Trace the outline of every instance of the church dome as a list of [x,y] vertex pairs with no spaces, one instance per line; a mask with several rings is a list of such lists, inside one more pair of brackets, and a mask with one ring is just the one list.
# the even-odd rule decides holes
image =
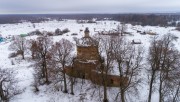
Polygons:
[[77,44],[79,46],[96,46],[96,44],[97,44],[95,40],[89,36],[89,29],[87,27],[84,32],[85,36],[84,34],[84,37],[79,40]]

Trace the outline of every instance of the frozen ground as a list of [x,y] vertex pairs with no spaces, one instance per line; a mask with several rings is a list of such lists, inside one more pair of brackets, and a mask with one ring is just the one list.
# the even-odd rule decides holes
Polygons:
[[[87,80],[86,82],[83,86],[83,90],[80,85],[76,85],[75,90],[75,95],[73,96],[69,94],[65,94],[61,91],[54,91],[54,89],[49,86],[45,86],[45,85],[40,87],[40,92],[38,93],[34,93],[31,85],[33,81],[33,69],[30,65],[34,62],[28,62],[28,57],[24,61],[17,59],[19,58],[14,59],[9,59],[8,56],[11,51],[8,48],[11,42],[9,41],[5,41],[7,42],[1,42],[0,45],[0,67],[3,68],[11,68],[11,69],[16,71],[17,72],[17,76],[16,76],[19,80],[19,88],[24,89],[23,93],[12,98],[10,102],[80,102],[80,99],[84,98],[85,102],[92,102],[101,101],[96,98],[96,96],[91,96],[92,91],[96,89],[90,89],[89,91],[89,86],[91,85]],[[70,32],[61,36],[55,36],[53,37],[54,41],[58,41],[62,38],[69,39],[67,40],[73,41],[73,37],[81,38],[83,36],[83,32],[80,31],[80,29],[84,30],[87,27],[89,27],[90,33],[91,36],[95,34],[94,28],[99,31],[103,31],[103,30],[107,31],[109,30],[116,29],[116,28],[119,23],[115,21],[99,21],[95,24],[77,24],[75,20],[70,20],[68,21],[51,21],[40,23],[35,23],[35,27],[34,29],[33,24],[28,22],[16,24],[6,24],[0,25],[0,34],[4,37],[11,35],[16,35],[29,33],[31,31],[38,29],[41,31],[45,30],[48,31],[52,31],[54,32],[56,28],[65,29],[63,28],[67,28],[71,31]],[[173,27],[163,28],[165,27],[160,27],[154,26],[156,27],[146,26],[145,27],[139,26],[133,26],[129,24],[128,25],[128,29],[127,31],[132,33],[135,36],[127,36],[127,39],[131,40],[135,39],[135,40],[139,39],[147,52],[149,45],[150,38],[152,38],[152,35],[143,35],[139,34],[136,30],[146,31],[150,31],[151,30],[156,33],[160,35],[157,36],[165,35],[163,34],[171,33],[175,35],[180,38],[180,32],[176,31],[175,31]],[[147,99],[147,88],[145,84],[139,88],[140,92],[140,99],[138,99],[138,102],[145,102],[145,99]],[[113,98],[114,98],[117,91],[117,88],[111,88],[111,91],[108,92],[110,97],[109,96],[110,101],[114,102]],[[157,102],[159,96],[155,93],[153,96],[153,98],[152,102]],[[175,45],[180,51],[180,39],[178,39],[176,43],[175,41]],[[73,33],[78,33],[77,37],[70,35]],[[26,38],[29,39],[36,37],[34,36],[30,36]],[[143,72],[141,75],[145,78],[146,76]],[[15,64],[16,65],[12,65],[11,62],[13,60]],[[137,100],[134,100],[134,102],[137,102]]]

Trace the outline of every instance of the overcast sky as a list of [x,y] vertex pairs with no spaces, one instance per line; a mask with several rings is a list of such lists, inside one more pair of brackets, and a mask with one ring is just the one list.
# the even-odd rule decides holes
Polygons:
[[180,0],[0,0],[0,14],[50,14],[69,13],[155,13],[180,12]]

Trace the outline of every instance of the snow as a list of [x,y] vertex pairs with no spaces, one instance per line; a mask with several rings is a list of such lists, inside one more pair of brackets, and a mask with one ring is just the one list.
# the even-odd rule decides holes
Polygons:
[[[8,58],[9,54],[12,52],[8,48],[11,42],[12,41],[7,41],[5,42],[1,42],[0,45],[0,67],[3,68],[9,68],[14,70],[17,72],[17,76],[16,76],[19,80],[18,86],[25,91],[23,93],[14,97],[9,101],[12,102],[79,102],[80,97],[82,97],[82,93],[86,93],[85,98],[85,102],[94,102],[99,101],[96,97],[91,99],[91,95],[90,94],[93,89],[89,91],[87,91],[90,85],[91,85],[90,82],[86,81],[87,82],[83,85],[84,89],[77,85],[75,87],[75,95],[73,96],[69,94],[65,94],[61,91],[55,91],[50,87],[52,86],[47,86],[45,85],[40,87],[40,91],[39,93],[35,93],[34,94],[32,85],[33,79],[33,75],[34,71],[32,66],[31,66],[33,62],[29,62],[27,57],[26,60],[20,60],[21,58],[20,57],[14,58]],[[4,38],[10,36],[24,34],[26,34],[32,31],[39,29],[40,31],[44,31],[44,30],[53,32],[58,28],[63,29],[67,28],[71,31],[63,35],[57,36],[53,36],[53,41],[56,42],[63,38],[67,39],[74,43],[75,43],[74,38],[74,37],[78,38],[82,38],[84,35],[84,31],[80,31],[80,29],[85,30],[86,27],[88,27],[90,31],[90,36],[92,36],[96,33],[97,33],[96,31],[105,31],[116,29],[116,28],[119,23],[120,22],[112,21],[97,21],[97,23],[85,24],[77,24],[75,20],[69,20],[65,21],[48,21],[40,23],[33,23],[35,24],[35,28],[34,28],[32,23],[28,22],[21,23],[15,24],[1,24],[0,27],[0,33]],[[180,32],[176,31],[174,27],[170,27],[164,28],[166,27],[150,26],[138,26],[140,25],[133,26],[127,23],[128,27],[127,32],[131,32],[133,36],[131,36],[127,35],[126,38],[131,41],[134,39],[139,39],[144,47],[146,54],[150,44],[150,40],[154,35],[142,35],[139,33],[137,33],[137,30],[144,31],[150,31],[155,32],[159,35],[156,36],[161,36],[168,33],[171,33],[175,35],[179,38],[180,38]],[[140,90],[140,97],[139,102],[145,102],[147,97],[147,93],[148,89],[146,85],[141,85],[143,86],[139,88]],[[117,92],[117,88],[109,88],[113,90],[107,92],[113,96]],[[157,102],[158,100],[158,93],[154,93],[152,99],[153,102]],[[180,49],[180,39],[177,39],[176,43],[175,41],[175,45],[179,51]],[[33,39],[37,38],[37,36],[28,36],[27,39]],[[141,75],[142,78],[146,79],[146,76],[143,72]],[[109,97],[111,102],[113,102],[113,97]],[[14,61],[15,65],[11,65],[11,61]],[[77,33],[79,35],[70,35],[73,33]],[[94,28],[96,28],[95,32]],[[134,101],[135,102],[138,100]]]
[[86,47],[91,46],[96,46],[95,42],[92,38],[88,37],[84,37],[82,38],[77,42],[77,46],[82,46]]

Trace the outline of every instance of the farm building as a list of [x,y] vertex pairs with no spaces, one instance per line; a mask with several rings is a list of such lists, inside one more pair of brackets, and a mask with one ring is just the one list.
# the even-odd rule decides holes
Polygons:
[[25,37],[29,35],[27,34],[20,34],[21,37]]
[[2,41],[4,40],[2,36],[0,34],[0,42],[4,42]]
[[141,40],[139,39],[133,39],[131,43],[134,44],[142,44]]

